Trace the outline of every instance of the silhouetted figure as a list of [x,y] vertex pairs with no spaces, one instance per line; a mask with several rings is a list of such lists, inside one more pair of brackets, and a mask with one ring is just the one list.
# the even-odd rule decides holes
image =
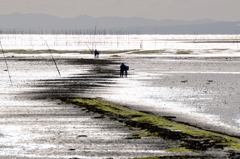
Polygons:
[[120,77],[123,77],[124,72],[125,68],[125,66],[123,62],[120,67]]
[[94,54],[95,58],[98,58],[99,56],[99,51],[96,50],[98,49],[95,49]]
[[125,77],[127,77],[127,70],[129,70],[129,66],[124,65],[124,63],[122,63],[120,67],[120,77],[123,77],[125,71]]

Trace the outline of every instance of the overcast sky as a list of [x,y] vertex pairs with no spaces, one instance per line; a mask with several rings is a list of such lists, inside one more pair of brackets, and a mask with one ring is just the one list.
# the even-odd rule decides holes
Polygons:
[[21,13],[43,13],[65,18],[74,17],[81,15],[87,15],[95,17],[110,16],[133,17],[140,17],[159,20],[165,19],[184,20],[195,20],[205,18],[209,18],[214,20],[235,21],[240,21],[240,0],[0,0],[0,14],[9,14],[18,12]]

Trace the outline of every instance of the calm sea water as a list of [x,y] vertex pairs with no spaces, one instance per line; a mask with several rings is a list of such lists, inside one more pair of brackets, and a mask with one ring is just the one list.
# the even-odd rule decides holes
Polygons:
[[30,49],[37,50],[39,49],[44,50],[48,50],[46,43],[49,45],[50,49],[65,50],[87,50],[91,49],[106,50],[163,50],[169,51],[180,50],[188,50],[197,49],[208,50],[216,49],[214,50],[233,49],[234,50],[239,49],[240,35],[53,35],[19,34],[15,35],[15,34],[10,35],[2,34],[0,37],[0,39],[4,49]]

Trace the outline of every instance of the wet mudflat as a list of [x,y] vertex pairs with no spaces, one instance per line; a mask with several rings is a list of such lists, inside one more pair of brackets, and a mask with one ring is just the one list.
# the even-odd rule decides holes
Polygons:
[[[12,78],[13,86],[9,86],[9,81],[6,70],[2,69],[1,98],[2,103],[1,108],[0,132],[2,135],[0,139],[2,144],[1,148],[0,155],[5,156],[49,158],[128,158],[156,156],[173,156],[199,153],[206,154],[212,154],[216,156],[222,156],[226,155],[224,151],[192,152],[188,153],[184,152],[167,152],[166,149],[175,147],[180,144],[180,141],[176,141],[157,138],[143,137],[139,139],[126,139],[139,133],[140,130],[130,127],[126,127],[123,123],[107,118],[103,118],[98,114],[90,112],[85,109],[75,108],[74,105],[65,103],[55,99],[61,97],[100,97],[107,100],[130,106],[137,110],[143,110],[162,115],[167,115],[163,108],[156,107],[148,102],[137,102],[133,100],[140,99],[138,95],[148,95],[136,88],[147,88],[141,87],[133,81],[139,81],[148,88],[159,88],[158,79],[162,79],[158,72],[155,74],[162,66],[155,63],[155,67],[151,67],[150,63],[139,63],[139,58],[130,58],[125,56],[114,58],[107,56],[111,61],[94,60],[89,56],[83,57],[83,59],[75,57],[55,56],[61,73],[61,77],[59,76],[51,59],[52,57],[39,55],[31,56],[16,55],[9,59],[9,68]],[[119,63],[125,62],[133,64],[128,78],[118,78]],[[172,84],[171,80],[162,80],[162,85],[166,87],[171,87],[176,86],[185,88],[184,84],[194,78],[187,76],[183,77],[181,72],[179,78],[181,79],[179,83]],[[171,68],[174,70],[179,67],[172,65],[164,67],[165,70]],[[147,99],[159,99],[155,96]],[[4,68],[3,60],[0,68]],[[165,74],[162,69],[161,74]],[[130,92],[135,89],[135,93]],[[127,95],[122,96],[123,92]],[[149,84],[148,78],[151,79]],[[170,76],[162,76],[166,78]],[[183,101],[188,101],[187,98]]]
[[[1,59],[1,96],[0,131],[1,135],[0,140],[1,145],[0,154],[1,158],[129,158],[168,155],[173,155],[178,154],[162,151],[173,147],[179,143],[158,138],[150,138],[146,137],[139,139],[125,139],[132,136],[139,131],[138,129],[130,128],[121,123],[105,118],[100,118],[98,114],[92,113],[83,109],[74,108],[74,105],[61,103],[61,101],[51,99],[60,96],[86,96],[83,94],[94,94],[96,90],[104,92],[104,86],[111,80],[102,79],[94,73],[84,74],[89,70],[91,66],[84,65],[84,62],[78,63],[74,60],[63,58],[58,59],[58,66],[62,76],[60,78],[51,59],[51,58],[39,56],[25,57],[16,55],[8,60],[9,69],[12,79],[12,85],[11,87],[4,63]],[[88,80],[93,80],[90,84]]]
[[177,117],[176,120],[182,121],[208,129],[216,130],[225,133],[239,136],[239,116],[237,112],[239,112],[239,95],[240,85],[239,81],[240,73],[239,71],[240,61],[239,57],[232,57],[227,55],[218,57],[213,55],[206,56],[182,55],[177,56],[137,55],[129,55],[121,56],[126,65],[130,65],[130,69],[128,78],[118,80],[118,81],[122,87],[113,87],[108,90],[110,92],[116,92],[114,93],[109,93],[108,99],[124,104],[130,104],[133,108],[145,111],[150,110],[159,115],[172,115]]

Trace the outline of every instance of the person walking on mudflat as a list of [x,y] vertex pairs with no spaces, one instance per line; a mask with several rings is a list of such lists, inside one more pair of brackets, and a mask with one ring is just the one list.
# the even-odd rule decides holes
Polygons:
[[95,58],[98,58],[99,56],[99,50],[98,52],[96,48],[94,52]]
[[125,66],[123,62],[120,67],[120,77],[123,77]]
[[120,77],[123,77],[125,71],[125,77],[127,77],[127,71],[129,68],[130,67],[123,64],[125,63],[122,63],[120,67]]

